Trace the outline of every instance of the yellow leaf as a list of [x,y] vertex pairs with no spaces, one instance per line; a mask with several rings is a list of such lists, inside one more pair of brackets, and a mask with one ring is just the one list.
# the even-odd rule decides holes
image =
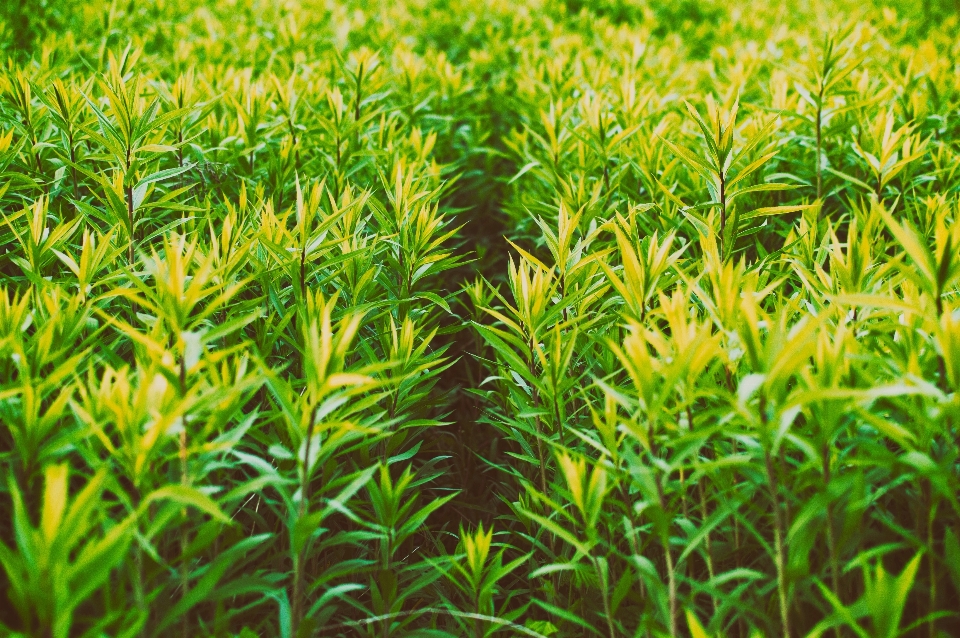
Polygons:
[[68,467],[64,464],[45,467],[45,488],[41,521],[41,528],[44,538],[49,545],[55,538],[66,508]]

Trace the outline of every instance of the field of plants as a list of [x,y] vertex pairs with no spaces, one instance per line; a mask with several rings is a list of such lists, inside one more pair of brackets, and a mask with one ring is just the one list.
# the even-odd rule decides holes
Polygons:
[[699,638],[959,636],[960,630],[960,7],[951,0],[752,2],[709,0],[24,0],[0,5],[0,637],[502,637]]

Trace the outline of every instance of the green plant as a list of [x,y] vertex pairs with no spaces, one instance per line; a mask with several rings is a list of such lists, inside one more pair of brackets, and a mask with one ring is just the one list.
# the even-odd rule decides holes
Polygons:
[[929,3],[753,2],[747,11],[719,4],[465,0],[384,3],[186,0],[177,3],[45,2],[1,8],[0,165],[0,632],[16,636],[533,636],[673,637],[938,636],[958,634],[960,365],[959,81],[953,55],[957,16]]

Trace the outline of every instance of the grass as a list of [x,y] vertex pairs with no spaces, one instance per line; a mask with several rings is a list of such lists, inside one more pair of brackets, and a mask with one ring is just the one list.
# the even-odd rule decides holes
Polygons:
[[0,634],[31,637],[320,636],[880,637],[957,635],[960,588],[960,301],[960,91],[956,6],[948,2],[753,4],[460,0],[391,3],[164,0],[122,3],[63,1],[2,6],[0,138]]

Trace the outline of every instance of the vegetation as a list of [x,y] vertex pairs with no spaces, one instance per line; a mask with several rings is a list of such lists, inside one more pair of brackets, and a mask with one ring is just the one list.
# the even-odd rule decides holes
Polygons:
[[32,1],[2,4],[0,102],[0,635],[33,637],[312,636],[884,637],[960,635],[960,52],[957,7],[947,2],[653,2],[642,0],[428,0],[388,3],[258,0]]

